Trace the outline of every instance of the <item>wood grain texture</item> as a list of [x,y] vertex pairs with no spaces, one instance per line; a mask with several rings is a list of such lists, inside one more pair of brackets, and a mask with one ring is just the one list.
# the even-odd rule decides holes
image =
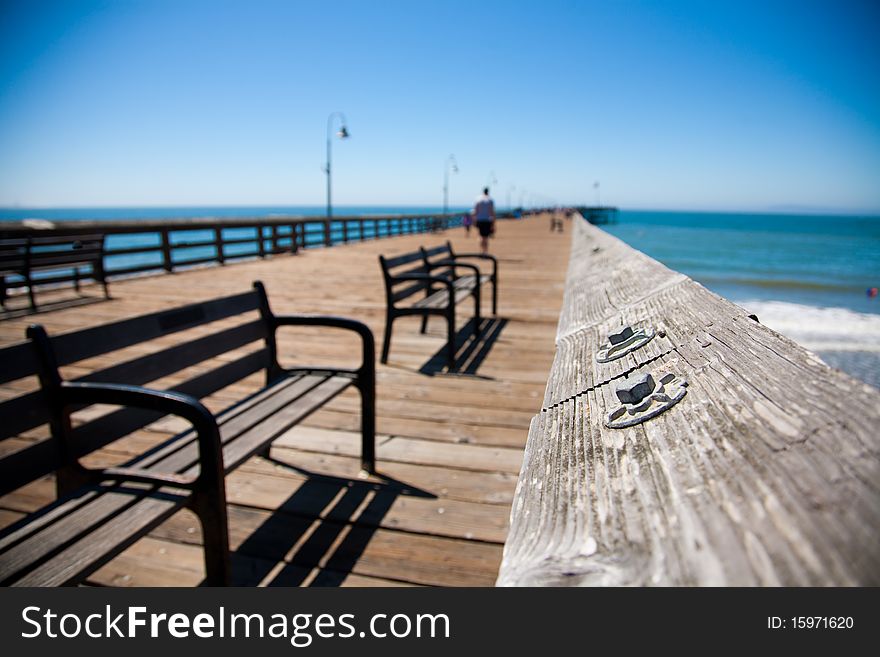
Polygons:
[[[880,584],[880,392],[832,368],[793,342],[747,317],[745,311],[581,220],[575,227],[564,302],[557,333],[557,352],[547,384],[542,411],[533,418],[512,510],[511,525],[498,585],[873,585]],[[643,372],[672,372],[689,380],[688,393],[677,405],[643,424],[612,430],[602,422],[607,412],[620,405],[613,390],[618,383]],[[629,323],[648,324],[665,332],[641,349],[611,363],[596,363],[595,355],[610,333]]]

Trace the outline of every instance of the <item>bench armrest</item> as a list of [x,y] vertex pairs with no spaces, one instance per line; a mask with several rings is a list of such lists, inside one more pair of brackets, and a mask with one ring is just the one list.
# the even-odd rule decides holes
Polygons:
[[62,381],[60,385],[61,402],[66,405],[89,404],[103,404],[141,408],[178,416],[188,420],[196,433],[199,448],[200,474],[195,480],[175,474],[166,474],[133,468],[108,468],[99,472],[111,478],[187,488],[206,488],[210,490],[223,485],[224,472],[221,440],[215,418],[203,404],[192,396],[172,391],[160,391],[133,385],[105,383],[93,383]]
[[273,315],[271,319],[273,331],[281,326],[322,326],[354,331],[362,338],[362,363],[357,375],[363,380],[375,380],[375,346],[373,333],[367,325],[362,322],[348,318],[335,316],[313,315]]
[[[481,274],[480,270],[476,265],[468,263],[461,263],[457,262],[453,259],[449,259],[447,260],[435,261],[431,263],[426,263],[428,268],[449,267],[449,266],[453,267],[453,271],[455,272],[455,268],[460,267],[473,270],[474,274],[478,281]],[[454,277],[458,275],[454,273]]]
[[497,257],[488,254],[474,253],[457,253],[452,256],[452,259],[467,258],[474,258],[488,260],[492,261],[493,265],[493,271],[492,276],[495,277],[497,270]]

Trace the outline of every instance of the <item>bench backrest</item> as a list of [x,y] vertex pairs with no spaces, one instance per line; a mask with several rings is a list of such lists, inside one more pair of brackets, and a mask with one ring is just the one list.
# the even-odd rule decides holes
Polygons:
[[4,238],[0,240],[0,273],[16,273],[24,270],[26,266],[28,246],[28,242],[27,238]]
[[444,267],[440,266],[434,267],[430,266],[439,261],[449,260],[453,254],[451,246],[449,242],[445,243],[447,244],[427,249],[423,247],[419,250],[421,251],[424,266],[432,271],[432,275],[446,277],[455,275],[453,267]]
[[0,239],[0,271],[20,273],[36,269],[56,268],[60,269],[83,263],[91,263],[100,269],[102,265],[104,238],[103,234],[83,235],[65,235],[52,234]]
[[[257,349],[175,384],[171,389],[202,398],[268,366],[269,356],[265,340],[268,335],[267,323],[262,313],[254,318],[246,318],[231,327],[229,321],[172,346],[148,353],[122,356],[122,360],[72,380],[145,385],[259,340],[265,341]],[[183,331],[264,309],[265,296],[260,288],[248,292],[162,311],[51,337],[51,342],[59,367],[64,367]],[[0,404],[0,494],[5,494],[64,465],[62,451],[53,439],[25,439],[20,435],[49,422],[51,414],[42,391],[32,389]],[[76,457],[90,453],[159,419],[162,414],[136,409],[118,409],[76,426],[72,433],[71,447]],[[39,370],[37,351],[29,341],[0,350],[0,384],[36,376]]]
[[448,259],[452,256],[452,247],[448,241],[446,244],[428,249],[421,247],[418,251],[405,254],[391,258],[379,257],[383,270],[389,302],[392,303],[403,300],[421,291],[433,291],[438,289],[436,285],[426,281],[395,281],[396,277],[412,274],[428,274],[434,277],[449,278],[454,276],[454,270],[450,267],[430,267],[431,263]]
[[421,252],[416,251],[389,258],[380,255],[379,259],[383,272],[388,300],[390,304],[401,301],[430,287],[429,281],[409,280],[395,280],[399,277],[412,274],[423,275],[429,273],[423,262]]

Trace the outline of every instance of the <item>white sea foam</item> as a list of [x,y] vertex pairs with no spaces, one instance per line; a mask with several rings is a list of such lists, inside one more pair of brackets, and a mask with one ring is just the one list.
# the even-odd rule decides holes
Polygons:
[[880,314],[861,313],[842,308],[825,308],[778,301],[748,300],[737,302],[740,306],[757,315],[761,323],[790,338],[809,350],[816,352],[835,351],[866,351],[880,354]]

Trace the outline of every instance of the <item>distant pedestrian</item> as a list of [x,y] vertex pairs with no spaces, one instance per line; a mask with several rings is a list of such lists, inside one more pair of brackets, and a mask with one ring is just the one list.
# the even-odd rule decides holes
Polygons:
[[466,230],[466,234],[469,235],[472,226],[474,222],[473,215],[469,212],[464,215],[463,220],[463,224]]
[[490,236],[494,235],[496,218],[494,202],[489,195],[489,187],[483,188],[483,193],[476,201],[473,213],[475,220],[481,239],[481,254],[488,254],[488,241]]

